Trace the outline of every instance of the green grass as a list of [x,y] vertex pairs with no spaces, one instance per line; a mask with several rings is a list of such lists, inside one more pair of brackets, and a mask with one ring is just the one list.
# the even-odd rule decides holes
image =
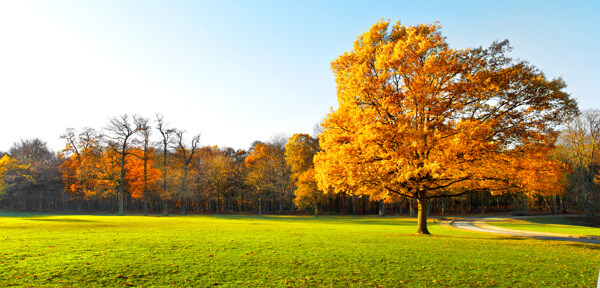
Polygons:
[[540,232],[583,235],[600,236],[600,228],[582,226],[578,225],[570,225],[574,222],[572,217],[564,217],[557,216],[553,217],[528,217],[508,222],[487,222],[487,224],[504,228],[519,230],[523,230]]
[[0,286],[119,287],[130,285],[141,287],[205,287],[218,285],[232,287],[469,287],[594,287],[600,266],[600,246],[504,237],[489,234],[465,232],[430,223],[431,236],[415,236],[416,220],[408,218],[348,217],[307,217],[187,216],[154,217],[132,216],[83,216],[65,215],[13,217],[0,217]]

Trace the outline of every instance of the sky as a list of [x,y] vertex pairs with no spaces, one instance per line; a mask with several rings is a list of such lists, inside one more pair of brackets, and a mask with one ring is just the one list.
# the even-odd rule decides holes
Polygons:
[[162,114],[171,127],[186,131],[187,139],[201,133],[201,145],[248,149],[253,140],[268,141],[274,136],[310,133],[329,111],[337,107],[335,82],[329,64],[341,54],[352,49],[353,41],[380,19],[402,22],[406,25],[439,22],[450,46],[457,49],[486,46],[497,40],[508,39],[513,47],[510,57],[527,60],[551,78],[562,77],[568,85],[566,91],[577,99],[582,110],[600,108],[600,94],[596,88],[600,73],[600,21],[600,1],[259,1],[182,1],[109,1],[52,1],[0,0],[0,151],[8,151],[14,142],[37,137],[47,142],[52,151],[60,151],[66,143],[58,137],[68,128],[90,127],[100,130],[107,125],[109,118],[128,113],[155,119],[156,112]]

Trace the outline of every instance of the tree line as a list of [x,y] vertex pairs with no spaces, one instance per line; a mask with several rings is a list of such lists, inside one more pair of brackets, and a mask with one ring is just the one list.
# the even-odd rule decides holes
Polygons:
[[121,216],[127,211],[174,213],[218,213],[293,214],[297,213],[372,214],[407,214],[418,217],[418,234],[427,234],[427,214],[432,213],[455,214],[497,212],[528,213],[533,209],[556,213],[578,210],[592,216],[600,204],[600,112],[595,110],[580,112],[575,100],[564,91],[566,84],[561,78],[550,79],[528,62],[508,57],[509,41],[494,42],[488,48],[450,49],[438,23],[409,26],[380,21],[355,41],[353,48],[331,63],[336,82],[339,107],[327,114],[315,135],[298,133],[289,137],[276,137],[267,142],[256,141],[246,150],[200,146],[200,135],[190,135],[169,125],[160,114],[151,119],[136,115],[122,115],[111,118],[103,129],[69,129],[61,136],[66,147],[58,153],[52,153],[40,139],[17,142],[0,161],[1,204],[12,209],[82,209],[117,211]]
[[[337,193],[320,189],[317,184],[313,158],[320,150],[318,137],[299,133],[289,137],[278,136],[267,142],[255,141],[248,150],[199,145],[201,136],[195,135],[186,140],[186,132],[168,126],[161,115],[152,120],[137,116],[122,115],[111,119],[104,129],[83,128],[78,131],[69,127],[61,137],[66,147],[58,153],[53,153],[41,139],[23,140],[14,144],[7,153],[0,153],[0,202],[3,208],[13,210],[56,210],[91,211],[160,213],[164,215],[193,213],[312,214],[317,216],[324,213],[344,214],[417,215],[416,201],[404,198],[381,199],[348,191]],[[551,156],[570,167],[560,177],[561,183],[555,193],[537,193],[533,191],[514,191],[497,196],[488,191],[436,199],[427,206],[427,211],[449,215],[460,215],[491,212],[525,214],[533,210],[564,214],[570,210],[587,211],[590,215],[599,209],[600,197],[600,110],[584,112],[566,125]]]

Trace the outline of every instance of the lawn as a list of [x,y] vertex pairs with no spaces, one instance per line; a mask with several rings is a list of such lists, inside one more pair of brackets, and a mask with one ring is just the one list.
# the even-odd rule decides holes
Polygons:
[[121,287],[132,285],[143,287],[204,287],[220,285],[230,287],[444,287],[452,286],[481,287],[594,287],[600,267],[600,246],[503,237],[489,234],[465,232],[430,223],[431,236],[415,236],[416,220],[412,218],[377,217],[281,217],[223,216],[171,216],[167,217],[119,216],[33,215],[16,216],[0,217],[0,286]]
[[506,222],[486,222],[487,224],[504,228],[519,230],[523,230],[541,232],[555,233],[600,236],[600,228],[582,226],[580,225],[570,225],[574,222],[572,217],[566,217],[557,216],[553,217],[528,217]]

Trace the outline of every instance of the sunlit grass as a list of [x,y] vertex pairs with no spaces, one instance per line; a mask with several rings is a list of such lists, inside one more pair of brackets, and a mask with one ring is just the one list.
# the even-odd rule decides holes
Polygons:
[[519,230],[523,230],[539,232],[555,233],[568,234],[600,236],[600,228],[582,226],[578,225],[570,225],[569,217],[529,217],[518,220],[514,220],[509,222],[488,222],[487,224],[504,228]]
[[3,285],[72,287],[133,285],[140,286],[204,287],[213,285],[263,287],[316,286],[353,287],[403,287],[459,286],[508,287],[594,287],[600,265],[600,246],[502,237],[489,234],[464,232],[429,223],[433,236],[415,236],[416,220],[411,218],[347,217],[318,217],[182,216],[158,217],[128,216],[42,216],[29,215],[22,217],[0,217],[0,281]]

